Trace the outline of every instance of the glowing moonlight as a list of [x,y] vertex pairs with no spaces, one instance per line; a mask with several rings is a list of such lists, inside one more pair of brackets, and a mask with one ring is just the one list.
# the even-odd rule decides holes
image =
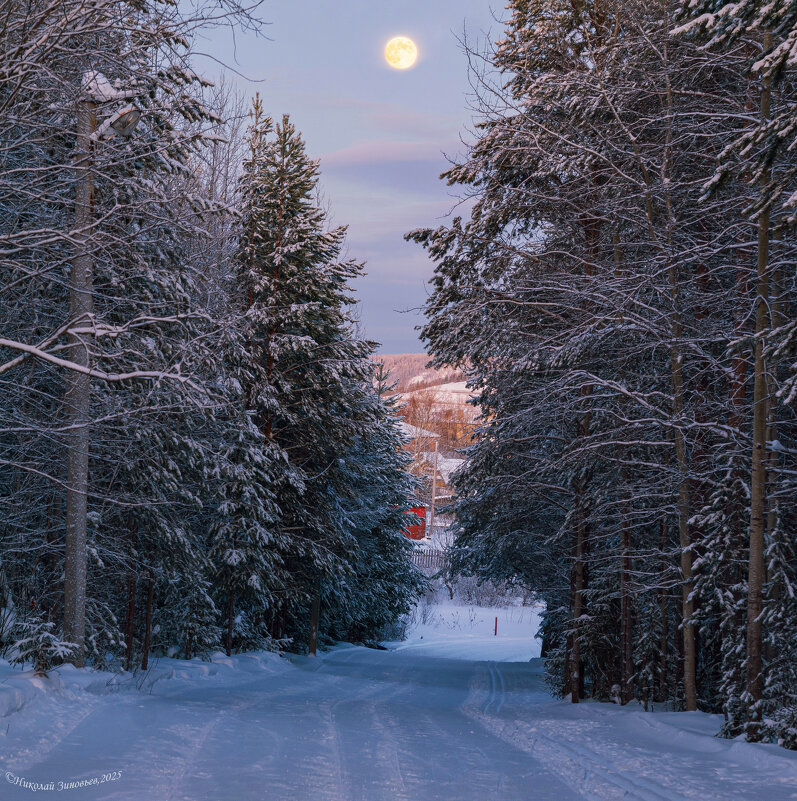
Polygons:
[[416,63],[418,54],[417,46],[410,38],[401,36],[392,39],[388,42],[385,48],[385,57],[388,64],[395,69],[408,69]]

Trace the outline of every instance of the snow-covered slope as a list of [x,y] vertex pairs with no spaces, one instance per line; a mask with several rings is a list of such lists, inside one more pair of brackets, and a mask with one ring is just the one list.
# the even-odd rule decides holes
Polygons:
[[381,354],[371,357],[376,361],[383,362],[390,372],[391,379],[398,382],[400,391],[418,389],[423,387],[442,384],[446,382],[459,380],[462,376],[461,372],[453,368],[443,369],[427,368],[430,357],[424,353],[414,354]]

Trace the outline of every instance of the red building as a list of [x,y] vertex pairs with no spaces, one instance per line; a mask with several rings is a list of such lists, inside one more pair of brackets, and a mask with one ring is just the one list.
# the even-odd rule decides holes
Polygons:
[[426,507],[413,507],[405,514],[413,514],[420,518],[420,522],[405,527],[405,535],[409,538],[415,540],[423,540],[426,532]]

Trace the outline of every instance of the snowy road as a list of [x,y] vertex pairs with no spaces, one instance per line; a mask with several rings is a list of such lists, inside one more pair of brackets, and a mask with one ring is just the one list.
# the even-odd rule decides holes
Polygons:
[[[40,714],[13,715],[0,743],[4,771],[38,782],[81,779],[121,772],[120,778],[102,784],[43,795],[85,799],[124,799],[128,801],[303,801],[455,800],[562,801],[593,799],[780,801],[797,798],[797,760],[777,749],[722,742],[705,735],[704,716],[695,719],[695,730],[667,725],[668,715],[650,715],[598,705],[568,705],[552,701],[541,685],[539,664],[483,662],[441,659],[409,651],[386,652],[342,647],[316,660],[302,659],[276,675],[247,674],[235,682],[160,681],[149,695],[135,692],[74,696],[49,709],[46,731]],[[32,797],[30,790],[5,784],[0,789],[0,799]]]

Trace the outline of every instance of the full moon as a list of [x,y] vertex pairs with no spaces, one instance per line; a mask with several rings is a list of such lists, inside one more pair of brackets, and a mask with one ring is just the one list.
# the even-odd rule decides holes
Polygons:
[[414,65],[417,59],[418,53],[416,44],[408,37],[399,36],[391,39],[387,44],[385,48],[385,59],[390,66],[396,69],[408,69]]

